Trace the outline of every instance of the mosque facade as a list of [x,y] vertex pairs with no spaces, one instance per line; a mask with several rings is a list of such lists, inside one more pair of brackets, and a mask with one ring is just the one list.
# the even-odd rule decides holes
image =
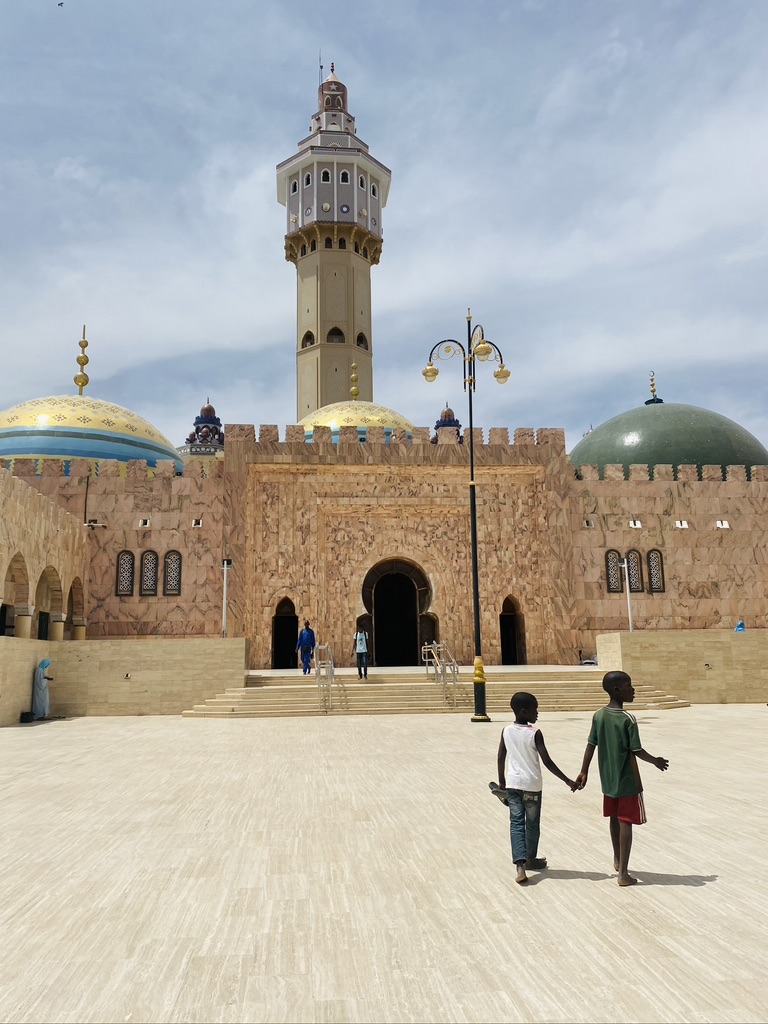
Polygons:
[[[293,668],[299,621],[309,617],[321,642],[331,644],[337,664],[352,664],[351,637],[359,623],[370,631],[374,665],[419,664],[422,644],[439,638],[464,665],[473,661],[468,432],[451,409],[445,410],[432,430],[374,402],[370,273],[382,255],[382,217],[391,174],[357,137],[346,89],[333,72],[321,86],[309,136],[277,170],[279,200],[286,208],[285,255],[297,271],[297,424],[284,427],[223,424],[208,401],[179,449],[135,413],[88,396],[84,333],[74,395],[33,399],[0,414],[0,485],[5,515],[0,526],[0,635],[52,639],[245,636],[252,668]],[[562,429],[475,429],[482,640],[488,664],[573,664],[596,651],[596,635],[632,627],[636,630],[732,628],[740,617],[750,626],[766,626],[768,581],[765,526],[768,503],[768,452],[746,429],[708,410],[661,401],[654,393],[648,402],[595,429],[568,456]]]

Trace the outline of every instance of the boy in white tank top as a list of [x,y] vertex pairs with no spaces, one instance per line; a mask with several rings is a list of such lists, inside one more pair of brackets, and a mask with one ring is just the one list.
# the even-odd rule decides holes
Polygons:
[[505,727],[502,733],[498,753],[499,785],[490,783],[491,790],[510,807],[510,833],[513,860],[516,867],[516,883],[527,884],[526,868],[539,870],[547,867],[546,859],[537,857],[540,829],[542,786],[541,762],[574,792],[578,787],[576,782],[569,779],[552,760],[545,745],[541,731],[535,726],[538,716],[538,701],[531,693],[519,692],[511,698],[510,705],[515,714],[515,722]]

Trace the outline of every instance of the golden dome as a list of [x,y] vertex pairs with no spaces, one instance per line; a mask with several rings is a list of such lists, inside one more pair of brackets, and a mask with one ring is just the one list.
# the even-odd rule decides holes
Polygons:
[[130,460],[135,459],[144,460],[154,466],[158,459],[172,459],[179,463],[178,454],[169,440],[144,418],[120,406],[85,395],[69,395],[39,398],[24,402],[0,413],[0,458],[77,458]]
[[338,432],[341,427],[355,427],[366,430],[372,427],[381,427],[390,432],[394,430],[402,430],[412,433],[414,427],[412,423],[396,411],[375,403],[357,400],[348,400],[327,405],[303,417],[298,423],[305,428],[306,433],[311,434],[314,427],[327,426],[334,432]]

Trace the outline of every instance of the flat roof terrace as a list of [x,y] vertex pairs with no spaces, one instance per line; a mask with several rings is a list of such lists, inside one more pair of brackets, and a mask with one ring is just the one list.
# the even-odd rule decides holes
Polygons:
[[[0,747],[0,1020],[35,1021],[765,1021],[768,1016],[766,975],[768,710],[764,705],[726,705],[637,714],[645,749],[671,759],[668,773],[642,764],[649,824],[636,829],[630,868],[641,884],[623,890],[616,883],[596,764],[586,791],[575,794],[545,771],[541,852],[552,866],[522,887],[514,884],[506,809],[489,793],[500,731],[509,714],[485,726],[462,716],[372,716],[194,721],[180,718],[82,718],[3,729]],[[578,772],[591,715],[559,712],[540,719],[551,755],[569,775]]]

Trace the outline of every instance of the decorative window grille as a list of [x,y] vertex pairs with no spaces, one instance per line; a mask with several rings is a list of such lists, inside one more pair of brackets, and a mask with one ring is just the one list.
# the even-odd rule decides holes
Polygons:
[[347,246],[346,241],[343,237],[339,241],[339,249],[342,250],[346,250]]
[[649,585],[649,591],[652,593],[660,593],[665,591],[665,584],[662,553],[655,549],[648,552],[647,557],[647,562]]
[[134,555],[128,551],[123,551],[118,554],[117,563],[116,586],[116,596],[132,596],[134,591]]
[[643,593],[643,585],[642,561],[640,553],[636,550],[629,550],[626,555],[627,565],[627,572],[629,583],[629,588],[631,593]]
[[181,581],[182,559],[181,554],[177,551],[173,550],[166,553],[164,560],[164,579],[163,592],[165,596],[178,596],[181,592]]
[[158,591],[158,574],[159,562],[158,555],[153,551],[146,551],[142,554],[141,561],[141,568],[140,591],[141,596],[156,596]]
[[607,589],[609,593],[623,593],[623,578],[620,563],[620,555],[618,551],[614,550],[608,550],[605,557]]
[[330,250],[333,246],[333,242],[332,238],[328,237],[325,240],[325,248]]

